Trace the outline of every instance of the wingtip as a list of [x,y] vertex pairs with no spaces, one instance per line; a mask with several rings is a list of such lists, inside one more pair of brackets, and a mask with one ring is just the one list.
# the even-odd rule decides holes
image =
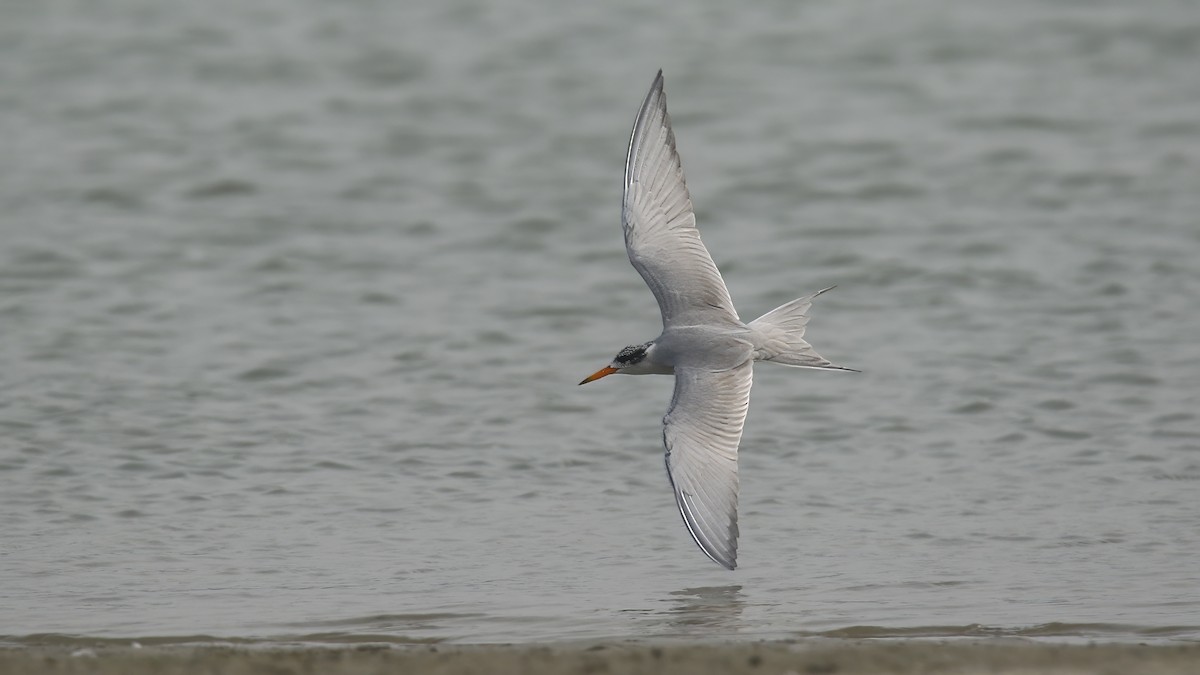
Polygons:
[[723,540],[723,545],[718,546],[703,532],[690,507],[688,498],[675,484],[675,480],[668,463],[668,478],[675,492],[676,502],[688,533],[703,554],[715,563],[729,570],[736,569],[738,529],[736,521],[736,512],[732,517],[727,535]]
[[723,552],[711,551],[704,552],[716,563],[728,570],[734,570],[737,566],[737,544],[736,539],[730,542],[731,549]]
[[737,562],[736,558],[737,552],[735,550],[727,555],[723,555],[715,551],[708,550],[701,546],[702,552],[712,561],[727,570],[734,571],[737,567]]
[[663,71],[660,67],[657,72],[651,86],[651,91],[653,92],[657,91],[661,92],[664,86],[664,78]]
[[706,552],[712,560],[724,568],[731,571],[736,569],[737,565],[737,542],[735,537],[730,543],[730,549],[719,553],[715,551],[710,552]]

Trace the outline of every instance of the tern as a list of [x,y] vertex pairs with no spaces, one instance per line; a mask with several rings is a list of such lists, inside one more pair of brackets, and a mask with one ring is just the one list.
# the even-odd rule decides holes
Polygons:
[[611,363],[581,381],[581,386],[612,374],[674,374],[674,395],[663,421],[663,440],[668,477],[682,518],[692,538],[710,559],[733,571],[737,554],[738,450],[748,409],[754,361],[762,361],[800,368],[853,371],[822,358],[803,337],[812,301],[829,288],[785,304],[746,324],[740,319],[722,277],[700,237],[669,117],[660,69],[636,117],[627,152],[624,179],[622,223],[628,257],[657,300],[663,322],[662,334],[650,341],[621,349]]

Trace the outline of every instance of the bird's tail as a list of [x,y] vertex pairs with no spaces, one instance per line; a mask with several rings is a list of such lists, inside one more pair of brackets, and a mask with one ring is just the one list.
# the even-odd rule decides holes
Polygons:
[[786,303],[747,324],[759,332],[761,343],[755,354],[755,360],[772,362],[794,367],[850,371],[854,369],[837,366],[819,355],[809,343],[803,339],[809,317],[808,313],[814,299],[832,288],[831,287]]

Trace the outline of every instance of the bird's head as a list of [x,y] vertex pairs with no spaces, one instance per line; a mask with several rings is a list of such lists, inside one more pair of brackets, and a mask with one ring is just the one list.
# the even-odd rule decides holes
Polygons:
[[652,372],[647,368],[651,365],[647,360],[647,355],[654,342],[649,342],[644,344],[628,346],[619,351],[610,364],[589,376],[579,383],[580,385],[588,383],[618,372],[624,372],[628,374],[639,374],[645,372]]

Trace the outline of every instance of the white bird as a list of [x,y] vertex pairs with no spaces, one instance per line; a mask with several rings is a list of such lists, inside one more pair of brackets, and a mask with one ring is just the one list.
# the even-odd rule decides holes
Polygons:
[[736,568],[738,478],[737,455],[749,402],[754,361],[765,361],[796,367],[848,371],[821,357],[803,338],[812,300],[829,288],[787,303],[746,324],[739,318],[724,281],[700,237],[669,118],[660,69],[635,119],[626,159],[622,219],[627,255],[658,301],[663,323],[662,333],[652,341],[623,348],[609,365],[584,379],[581,385],[612,374],[675,374],[674,396],[662,423],[666,466],[680,513],[691,536],[709,558],[730,570]]

